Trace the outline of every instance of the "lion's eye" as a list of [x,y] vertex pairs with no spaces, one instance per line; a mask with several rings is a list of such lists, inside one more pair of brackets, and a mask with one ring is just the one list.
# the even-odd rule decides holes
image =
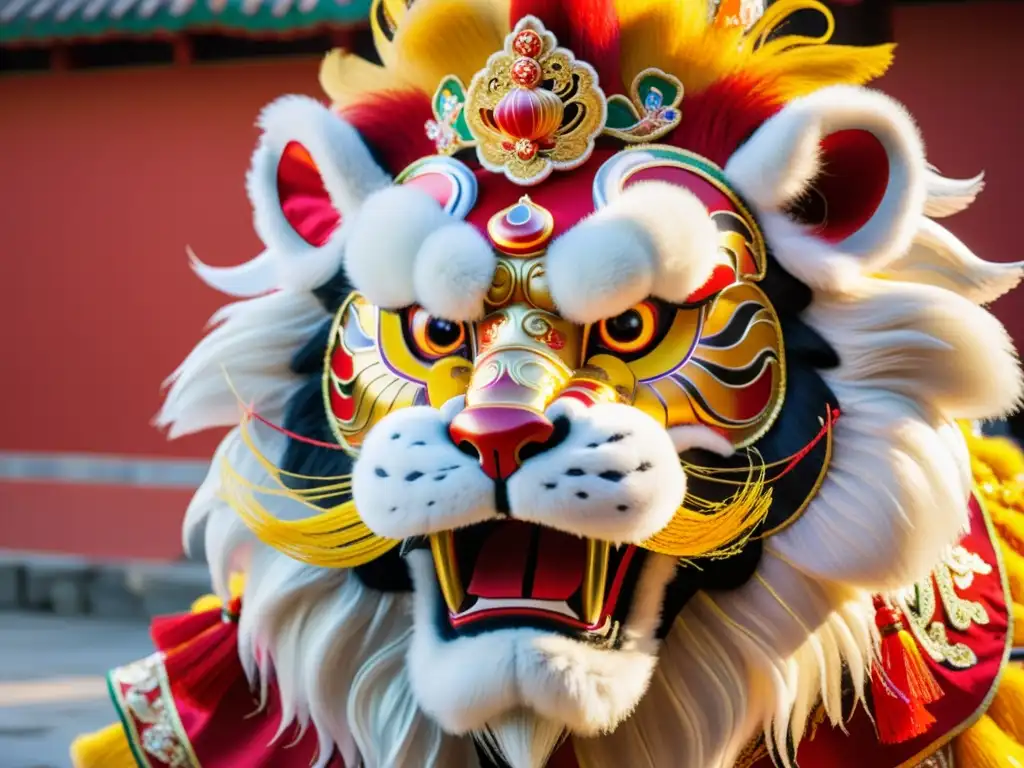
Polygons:
[[653,302],[644,301],[617,316],[601,321],[597,329],[600,343],[609,350],[621,354],[628,354],[642,351],[652,343],[656,338],[659,327],[659,308]]
[[415,308],[409,311],[409,333],[417,353],[428,359],[436,359],[450,355],[458,351],[466,343],[466,329],[464,324],[432,316],[423,308]]

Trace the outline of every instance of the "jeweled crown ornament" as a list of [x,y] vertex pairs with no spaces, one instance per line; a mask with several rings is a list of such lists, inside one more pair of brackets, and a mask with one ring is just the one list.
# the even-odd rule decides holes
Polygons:
[[525,185],[539,183],[554,170],[567,170],[578,167],[591,156],[596,138],[604,128],[607,111],[605,96],[598,84],[597,74],[590,65],[576,59],[570,51],[558,47],[556,39],[536,17],[526,15],[506,38],[503,50],[491,56],[485,69],[475,75],[468,89],[465,108],[466,123],[476,142],[478,159],[487,170],[503,173],[512,182]]

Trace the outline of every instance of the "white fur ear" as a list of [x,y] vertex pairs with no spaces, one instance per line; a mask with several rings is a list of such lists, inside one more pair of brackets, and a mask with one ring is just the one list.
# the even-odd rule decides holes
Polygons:
[[491,246],[474,227],[466,223],[460,222],[451,224],[430,234],[423,243],[417,256],[413,274],[415,294],[420,304],[433,315],[455,321],[469,321],[479,319],[483,313],[485,297],[493,279],[497,261]]
[[351,284],[379,308],[395,310],[411,305],[417,302],[414,278],[417,255],[428,236],[451,221],[438,202],[424,191],[411,187],[394,186],[381,191],[368,198],[349,227],[345,256],[345,268]]
[[[786,214],[804,225],[806,236],[822,243],[831,253],[859,259],[865,272],[877,269],[906,250],[912,239],[926,199],[924,150],[915,125],[905,109],[886,95],[857,87],[836,85],[795,100],[763,125],[726,165],[726,175],[762,215]],[[785,249],[776,249],[776,257],[788,268],[789,254]],[[812,257],[822,262],[830,254],[819,252]],[[797,254],[793,260],[805,258],[807,254]]]
[[262,292],[274,288],[312,289],[331,277],[341,265],[343,246],[343,225],[368,195],[390,183],[388,176],[376,163],[356,130],[339,116],[315,100],[301,96],[285,96],[265,108],[258,122],[263,133],[247,178],[247,188],[254,211],[254,227],[271,255],[266,258],[275,264],[273,285],[257,286],[250,280],[243,286],[248,293],[261,286]]
[[553,243],[547,255],[548,280],[553,298],[565,316],[577,322],[592,322],[619,314],[650,295],[675,303],[682,303],[706,282],[712,273],[718,259],[718,230],[704,206],[693,193],[676,185],[658,181],[648,181],[632,185],[595,213]]

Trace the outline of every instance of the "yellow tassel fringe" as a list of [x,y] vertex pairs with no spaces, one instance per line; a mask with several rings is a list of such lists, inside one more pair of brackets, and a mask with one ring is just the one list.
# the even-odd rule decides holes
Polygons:
[[764,519],[770,509],[772,498],[771,488],[765,488],[765,471],[763,466],[752,470],[747,482],[733,496],[721,503],[711,504],[691,497],[687,499],[687,507],[680,507],[667,526],[642,544],[645,549],[683,559],[699,557],[721,558],[730,556],[740,551],[754,530]]
[[74,768],[137,768],[137,762],[134,757],[128,740],[121,724],[115,723],[99,731],[77,737],[70,747],[70,755]]
[[[351,482],[349,477],[317,478],[288,473],[275,466],[257,447],[249,431],[250,417],[245,415],[240,422],[239,433],[242,440],[273,482],[275,486],[258,486],[236,471],[227,460],[223,460],[221,495],[260,541],[296,560],[313,566],[333,568],[353,568],[376,559],[398,545],[398,541],[377,536],[361,519],[353,501],[347,500],[326,509],[316,505],[314,501],[350,495]],[[281,519],[269,511],[260,500],[261,496],[285,497],[313,513],[308,517],[295,520]],[[286,479],[320,482],[309,489],[290,488]]]

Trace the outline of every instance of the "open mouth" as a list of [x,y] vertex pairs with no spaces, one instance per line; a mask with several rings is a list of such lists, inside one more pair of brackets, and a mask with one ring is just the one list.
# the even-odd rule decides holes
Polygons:
[[449,638],[514,627],[535,627],[606,645],[616,643],[620,626],[625,622],[645,553],[633,546],[615,547],[606,542],[581,538],[530,523],[512,520],[485,523],[465,529],[434,534],[429,537],[440,591],[444,598],[443,630]]

